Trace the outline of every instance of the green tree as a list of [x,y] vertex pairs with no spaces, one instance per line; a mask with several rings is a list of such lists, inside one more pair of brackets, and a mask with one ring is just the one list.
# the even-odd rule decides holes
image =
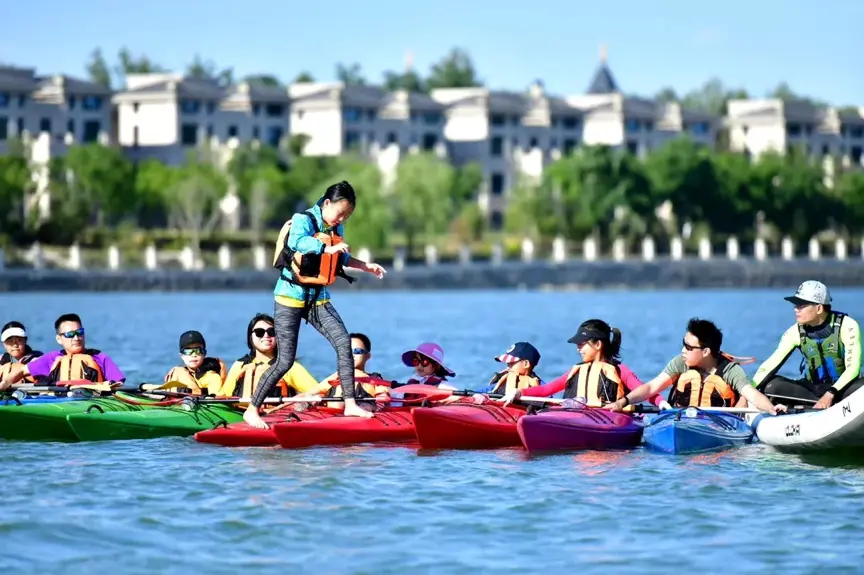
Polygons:
[[396,182],[394,188],[394,213],[397,226],[405,235],[408,251],[412,252],[418,239],[430,241],[445,231],[454,213],[455,204],[451,195],[455,179],[454,169],[449,164],[433,154],[423,153],[408,156],[398,164],[396,171]]
[[166,71],[162,66],[154,62],[146,55],[134,56],[128,48],[124,47],[119,51],[115,68],[115,74],[118,80],[117,85],[124,87],[126,76],[130,74],[139,74],[162,73]]
[[294,80],[294,83],[311,83],[315,82],[315,80],[311,73],[302,70]]
[[384,72],[384,88],[389,91],[404,90],[411,92],[426,92],[426,87],[423,80],[415,70],[409,69],[402,73],[398,73],[391,71]]
[[258,83],[266,86],[275,87],[281,87],[282,83],[276,76],[268,74],[253,74],[251,75],[247,75],[244,80],[251,83]]
[[857,234],[864,232],[864,172],[857,170],[851,170],[841,174],[836,183],[835,189],[843,208],[842,222],[850,232]]
[[349,66],[339,63],[336,67],[336,76],[338,81],[343,83],[346,85],[365,85],[367,82],[362,72],[362,66],[358,63],[354,63]]
[[95,48],[91,54],[89,60],[86,65],[88,76],[91,81],[106,87],[111,87],[112,83],[110,68],[102,53],[101,48]]
[[167,226],[168,198],[170,191],[174,189],[180,178],[180,169],[168,166],[159,161],[151,159],[140,163],[136,166],[135,185],[135,195],[138,200],[138,207],[137,211],[139,224],[145,227],[157,225]]
[[459,48],[454,48],[432,67],[425,83],[427,89],[446,88],[478,87],[484,84],[478,77],[472,59],[466,50]]
[[670,87],[665,87],[658,92],[655,96],[654,99],[661,102],[678,102],[680,99],[674,89]]
[[26,159],[22,154],[0,156],[0,230],[11,231],[24,228],[24,207],[28,193],[32,186],[31,172]]
[[66,158],[65,167],[71,176],[66,183],[77,188],[77,192],[90,203],[98,225],[115,224],[126,216],[134,215],[137,207],[134,196],[133,167],[119,148],[102,146],[97,144],[70,147]]
[[190,78],[199,79],[210,80],[215,82],[221,86],[229,86],[233,81],[233,68],[227,68],[221,69],[211,60],[204,61],[197,53],[192,62],[186,67],[186,76]]
[[691,91],[683,98],[682,103],[685,108],[701,111],[720,116],[725,115],[727,111],[727,102],[731,99],[744,99],[748,98],[747,92],[742,89],[728,88],[717,78],[713,78],[705,83],[701,88]]

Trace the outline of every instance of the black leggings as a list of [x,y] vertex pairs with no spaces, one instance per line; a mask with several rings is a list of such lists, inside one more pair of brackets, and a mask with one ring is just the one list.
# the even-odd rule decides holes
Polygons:
[[[793,380],[783,376],[775,376],[759,387],[775,403],[790,404],[790,398],[803,400],[809,403],[815,403],[826,393],[831,386],[830,384],[815,384],[805,379]],[[834,398],[835,403],[850,395],[864,385],[864,378],[859,377],[845,386]]]
[[275,306],[274,325],[278,347],[276,360],[262,377],[251,400],[252,405],[260,407],[270,392],[292,367],[295,360],[301,320],[308,317],[308,322],[331,343],[337,354],[338,371],[344,398],[354,398],[354,367],[350,336],[340,316],[330,302],[317,306],[316,314],[304,309],[285,306],[277,302]]

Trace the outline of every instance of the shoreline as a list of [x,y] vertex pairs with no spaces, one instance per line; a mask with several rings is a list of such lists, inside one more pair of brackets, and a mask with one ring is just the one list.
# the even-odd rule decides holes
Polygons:
[[[383,281],[350,271],[359,280],[351,285],[338,280],[333,291],[400,290],[447,290],[502,289],[550,290],[747,288],[793,287],[808,279],[817,279],[833,287],[849,287],[864,286],[864,260],[797,260],[740,258],[736,260],[720,259],[688,259],[676,260],[659,258],[652,261],[588,261],[578,260],[556,263],[551,261],[446,263],[434,265],[410,265],[398,271],[389,269]],[[275,270],[256,270],[252,269],[187,271],[179,269],[82,270],[7,268],[0,271],[0,292],[59,291],[77,292],[160,291],[169,292],[192,291],[272,291],[279,273]]]

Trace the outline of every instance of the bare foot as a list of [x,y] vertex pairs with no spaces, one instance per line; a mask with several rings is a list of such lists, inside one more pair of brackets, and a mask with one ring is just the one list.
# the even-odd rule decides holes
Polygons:
[[262,429],[269,429],[269,425],[262,419],[256,407],[250,404],[247,408],[243,415],[244,421],[249,425],[255,428]]
[[363,409],[352,399],[346,399],[343,414],[345,416],[352,416],[366,418],[371,418],[373,414]]

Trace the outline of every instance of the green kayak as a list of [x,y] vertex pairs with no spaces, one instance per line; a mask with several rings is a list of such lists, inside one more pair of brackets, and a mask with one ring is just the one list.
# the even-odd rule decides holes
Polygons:
[[216,405],[198,405],[188,409],[181,406],[176,406],[135,411],[96,413],[75,413],[67,416],[67,421],[77,438],[82,441],[145,439],[170,436],[184,437],[193,435],[198,432],[212,429],[218,426],[242,421],[242,411],[228,405],[214,404]]
[[[39,404],[35,403],[26,403],[22,405],[10,405],[0,406],[0,438],[11,440],[40,441],[66,441],[73,442],[78,440],[67,420],[67,416],[71,414],[94,412],[137,412],[153,408],[146,405],[133,405],[122,401],[113,396],[86,398],[63,402]],[[156,400],[121,392],[115,394],[141,403],[155,403]]]

